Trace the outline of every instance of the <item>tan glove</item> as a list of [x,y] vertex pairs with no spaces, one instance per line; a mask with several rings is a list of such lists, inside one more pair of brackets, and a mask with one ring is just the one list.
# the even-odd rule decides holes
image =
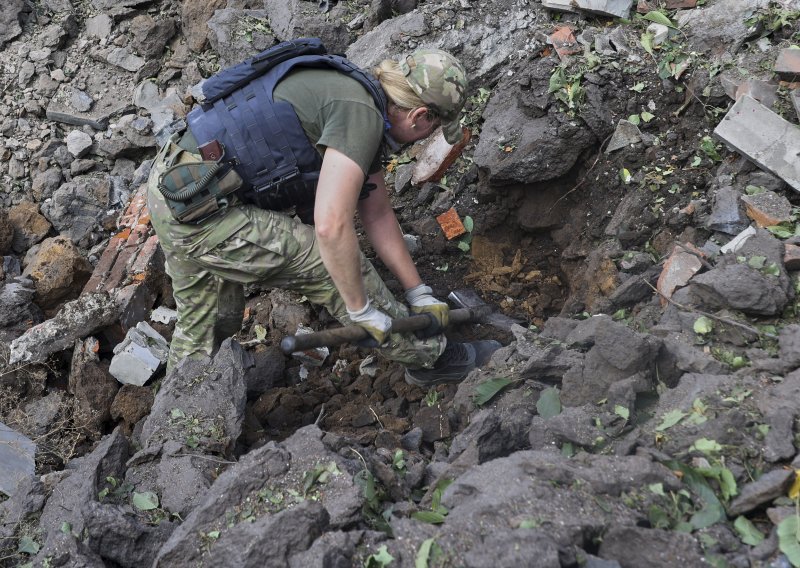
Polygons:
[[366,305],[360,310],[354,312],[347,309],[348,316],[353,323],[363,328],[370,334],[370,338],[359,342],[359,346],[366,347],[377,347],[384,344],[388,338],[392,323],[392,319],[385,313],[372,306],[368,298]]
[[444,329],[449,324],[449,306],[445,303],[435,298],[432,294],[432,289],[424,284],[421,284],[405,291],[405,296],[410,308],[411,312],[415,314],[428,314],[432,315],[435,321],[426,329],[417,332],[417,336],[421,338],[430,337],[442,333]]

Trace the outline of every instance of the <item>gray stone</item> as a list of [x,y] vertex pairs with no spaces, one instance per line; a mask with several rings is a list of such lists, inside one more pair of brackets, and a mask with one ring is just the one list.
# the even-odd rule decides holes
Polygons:
[[167,18],[159,20],[155,20],[151,15],[143,14],[135,17],[131,22],[130,31],[133,38],[130,46],[141,56],[146,59],[151,59],[160,57],[169,41],[175,34],[177,30],[174,18]]
[[782,76],[783,79],[787,81],[794,81],[800,72],[800,51],[796,48],[785,48],[780,50],[777,57],[774,68],[775,72]]
[[109,64],[115,65],[129,72],[136,72],[144,66],[145,60],[142,58],[133,54],[125,48],[113,48],[108,54],[106,58]]
[[77,89],[73,89],[70,98],[70,105],[75,111],[82,112],[86,112],[90,110],[94,102],[94,100],[88,94],[81,90]]
[[[82,535],[91,514],[91,504],[99,501],[98,493],[108,485],[106,480],[109,476],[119,480],[124,479],[125,463],[130,453],[129,443],[120,430],[116,429],[113,433],[104,437],[91,453],[70,461],[65,469],[66,474],[55,486],[43,510],[39,524],[44,540],[38,557],[34,558],[34,564],[42,563],[47,556],[66,555],[77,565],[91,567],[103,565],[99,556],[78,544],[75,535]],[[80,558],[81,554],[90,554],[97,558],[93,562],[81,563]],[[65,532],[63,528],[66,522],[73,532]],[[77,545],[77,550],[66,550]]]
[[156,82],[148,79],[139,83],[134,90],[133,95],[133,103],[138,107],[143,108],[149,111],[156,108],[161,104],[162,100],[159,88]]
[[633,0],[574,0],[573,4],[580,10],[596,14],[613,17],[626,18],[630,17],[630,11]]
[[699,541],[690,534],[669,530],[651,529],[634,526],[622,526],[616,525],[605,532],[598,554],[601,558],[620,560],[624,562],[623,566],[647,566],[651,568],[673,568],[677,566],[701,566],[705,564],[704,556]]
[[76,339],[91,335],[116,321],[118,314],[117,307],[107,293],[86,294],[64,305],[55,317],[31,328],[11,343],[10,364],[21,362],[44,362],[50,354],[72,347]]
[[152,321],[168,325],[174,323],[177,319],[177,311],[173,309],[169,308],[165,306],[160,306],[151,312],[150,319]]
[[713,308],[729,308],[749,314],[762,315],[775,315],[780,314],[791,298],[781,287],[777,278],[764,274],[744,264],[732,264],[714,269],[694,277],[689,285],[692,295],[701,305]]
[[714,135],[737,150],[760,167],[782,178],[794,189],[800,192],[800,162],[797,158],[800,153],[800,131],[797,126],[789,122],[748,96],[743,96],[733,106],[714,130]]
[[796,472],[785,469],[777,469],[764,474],[755,481],[740,488],[740,493],[730,504],[728,510],[729,515],[735,516],[747,513],[759,507],[767,504],[786,493],[794,480]]
[[41,212],[60,233],[72,239],[74,243],[79,243],[93,231],[106,214],[111,202],[111,193],[112,185],[108,177],[100,177],[80,176],[62,185],[53,195],[51,200],[42,204]]
[[412,164],[399,164],[395,171],[395,179],[394,188],[396,193],[401,194],[410,187],[414,168]]
[[790,95],[791,100],[797,116],[800,117],[800,89],[794,89]]
[[713,60],[729,60],[739,51],[742,45],[752,33],[746,21],[758,11],[767,6],[770,0],[728,0],[724,2],[717,2],[702,8],[680,11],[677,17],[678,27],[686,33],[690,43],[695,50],[708,54]]
[[88,153],[92,146],[93,142],[92,138],[87,134],[80,130],[72,130],[67,136],[65,140],[67,145],[67,149],[74,157],[78,158],[82,157]]
[[124,340],[114,348],[114,356],[108,371],[121,383],[142,386],[160,370],[167,360],[169,352],[169,346],[166,340],[146,322],[139,322],[136,326],[128,331]]
[[624,148],[642,141],[641,133],[638,127],[629,121],[621,118],[605,151],[607,154],[619,149]]
[[0,287],[0,328],[8,328],[30,319],[37,322],[42,320],[41,311],[32,302],[35,291],[33,283],[28,277],[7,277]]
[[75,89],[70,82],[55,86],[56,90],[46,109],[46,117],[50,120],[78,126],[88,125],[97,130],[105,130],[111,115],[120,115],[129,109],[133,109],[130,98],[134,85],[132,75],[121,74],[104,64],[89,60],[82,66],[71,83],[85,85],[83,92],[94,101],[89,110],[77,110],[72,106],[71,101]]
[[108,38],[111,33],[113,24],[113,19],[108,14],[102,13],[91,17],[86,20],[85,29],[85,34],[89,37],[104,39]]
[[208,37],[212,48],[220,57],[221,65],[225,66],[237,63],[272,46],[276,41],[274,36],[270,33],[268,27],[254,24],[268,21],[267,10],[244,10],[228,8],[215,11],[213,16],[208,22],[209,33]]
[[35,460],[36,444],[25,436],[17,432],[0,422],[0,492],[13,497],[21,480],[33,476],[35,472]]
[[288,0],[284,2],[264,2],[263,8],[269,21],[271,30],[279,41],[289,40],[298,37],[319,37],[331,53],[344,53],[350,42],[350,33],[343,18],[346,12],[343,5],[335,4],[325,18],[320,18],[318,12],[307,10],[307,5],[304,0]]
[[[308,426],[297,431],[294,435],[280,443],[272,442],[248,453],[220,475],[191,514],[175,531],[159,552],[156,563],[166,566],[194,566],[203,554],[217,565],[285,565],[285,559],[294,554],[305,551],[323,531],[347,526],[359,516],[363,501],[360,490],[346,470],[343,458],[325,447],[322,442],[323,433],[316,426]],[[309,491],[317,502],[307,499],[303,503],[276,513],[265,511],[255,514],[252,524],[247,522],[221,528],[220,537],[209,544],[209,551],[200,550],[196,544],[196,535],[217,528],[219,518],[224,518],[225,512],[244,506],[247,499],[256,499],[256,493],[267,486],[275,496],[290,499],[289,490],[305,493],[302,485],[305,472],[331,463],[337,464],[338,473],[329,474],[323,483],[311,485]]]
[[0,47],[20,35],[22,31],[20,24],[20,18],[21,14],[25,8],[25,0],[6,0],[0,7]]
[[548,9],[565,12],[576,13],[578,11],[573,4],[572,0],[542,0],[542,6]]
[[741,194],[730,186],[719,188],[714,195],[712,210],[706,222],[706,226],[712,230],[722,232],[731,235],[736,235],[748,227],[749,221],[742,208],[739,201]]

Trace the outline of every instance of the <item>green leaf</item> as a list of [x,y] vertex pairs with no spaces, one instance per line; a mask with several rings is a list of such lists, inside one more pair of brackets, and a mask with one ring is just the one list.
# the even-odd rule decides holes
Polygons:
[[745,191],[747,195],[756,195],[762,193],[766,191],[766,188],[759,186],[752,185],[748,185],[745,187]]
[[648,485],[648,487],[652,493],[653,493],[660,496],[666,496],[663,488],[663,484],[659,482],[660,483],[655,483]]
[[751,546],[755,546],[764,540],[764,534],[746,517],[738,516],[733,523],[733,526],[739,534],[739,536],[742,540],[742,542]]
[[504,377],[498,377],[482,382],[475,388],[475,392],[473,396],[473,401],[476,406],[482,406],[488,402],[505,387],[512,383],[512,380]]
[[698,439],[691,445],[689,449],[691,450],[693,449],[707,455],[710,454],[718,453],[722,451],[722,446],[718,442],[703,437]]
[[706,528],[726,518],[726,513],[724,508],[717,497],[714,491],[709,485],[704,476],[692,468],[674,460],[664,462],[669,468],[675,471],[681,471],[683,474],[683,482],[687,484],[697,497],[703,508],[692,516],[690,520],[689,530]]
[[154,492],[146,491],[141,493],[133,492],[132,503],[135,508],[142,511],[152,510],[158,508],[159,504],[158,496]]
[[775,225],[766,227],[767,230],[780,239],[784,239],[789,238],[795,235],[795,231],[794,227],[788,227],[784,225]]
[[800,517],[793,515],[786,518],[778,524],[777,530],[779,542],[779,548],[784,555],[788,558],[792,565],[796,567],[800,566]]
[[701,316],[693,323],[693,328],[694,332],[700,335],[704,335],[713,332],[713,321],[709,318],[705,316]]
[[173,408],[170,413],[170,417],[175,420],[180,419],[182,419],[186,417],[184,412],[179,408]]
[[644,122],[648,123],[656,117],[652,114],[646,111],[644,111],[640,114],[641,118]]
[[548,93],[554,93],[562,89],[567,83],[566,77],[564,71],[563,67],[558,67],[551,76],[549,80],[549,84]]
[[628,169],[623,167],[620,171],[619,175],[623,183],[627,185],[631,182],[632,176],[629,170]]
[[767,260],[765,256],[753,256],[748,259],[747,264],[750,267],[759,270],[764,267]]
[[653,42],[654,34],[646,32],[641,35],[640,42],[644,50],[651,55],[654,55],[653,46]]
[[675,409],[671,411],[666,413],[662,418],[662,422],[656,427],[655,431],[663,431],[675,425],[681,421],[686,415],[685,413],[678,409]]
[[61,526],[60,529],[62,533],[67,534],[72,534],[72,527],[71,523],[64,521]]
[[29,537],[24,536],[19,539],[17,552],[24,553],[32,556],[38,553],[40,549],[40,545],[36,541]]
[[640,123],[640,116],[637,114],[633,115],[628,116],[628,121],[633,124],[638,126]]
[[415,560],[415,568],[428,568],[431,551],[433,545],[435,541],[435,538],[430,538],[422,542],[416,555]]
[[542,418],[548,419],[561,413],[560,393],[558,389],[553,386],[542,391],[536,404],[537,411]]
[[459,240],[457,244],[457,246],[461,251],[465,252],[469,252],[470,248],[471,248],[470,243],[464,240]]
[[646,83],[640,82],[628,89],[637,92],[641,92],[644,88]]
[[779,266],[775,263],[771,263],[771,264],[762,270],[764,274],[777,277],[780,276],[780,270]]
[[264,341],[266,337],[267,333],[267,330],[262,326],[258,324],[257,323],[254,327],[255,336],[258,341]]
[[215,540],[219,538],[220,536],[220,531],[216,530],[215,531],[211,531],[206,534],[206,536],[210,538]]
[[382,545],[375,554],[370,555],[366,560],[365,564],[365,568],[382,568],[387,566],[393,562],[394,558],[388,551],[386,545]]
[[630,415],[629,409],[621,405],[615,405],[614,410],[615,414],[616,414],[621,417],[625,420],[627,421],[629,418],[629,413]]
[[764,536],[755,526],[750,520],[743,516],[738,516],[734,522],[734,527],[740,536],[743,543],[754,547],[764,540]]
[[467,232],[470,233],[472,232],[474,227],[474,222],[473,220],[469,215],[465,216],[462,222]]
[[669,18],[660,12],[655,10],[653,10],[644,15],[643,18],[653,22],[661,24],[671,28],[675,28],[676,27]]
[[443,523],[445,519],[445,515],[441,513],[433,511],[419,511],[412,514],[412,518],[424,522],[432,524],[439,524]]
[[695,156],[692,161],[691,164],[692,167],[697,167],[702,163],[702,159],[698,156]]

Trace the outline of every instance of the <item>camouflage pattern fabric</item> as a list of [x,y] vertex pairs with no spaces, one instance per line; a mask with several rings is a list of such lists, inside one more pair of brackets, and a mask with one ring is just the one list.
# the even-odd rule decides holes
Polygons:
[[468,82],[464,68],[457,59],[445,51],[434,49],[419,49],[399,62],[400,69],[409,84],[421,99],[432,107],[441,116],[445,139],[452,145],[462,140],[462,130],[459,120],[461,110],[465,104]]
[[[183,224],[174,220],[157,186],[159,177],[165,169],[165,159],[181,149],[169,141],[155,159],[148,182],[148,202],[152,223],[165,254],[167,272],[172,279],[174,297],[177,305],[178,319],[172,340],[168,368],[173,368],[183,357],[213,354],[224,339],[237,333],[241,328],[244,306],[244,284],[253,283],[295,291],[306,296],[312,303],[323,306],[343,324],[350,325],[345,306],[321,259],[313,228],[286,214],[242,204],[232,206],[197,224]],[[430,368],[445,348],[443,335],[419,341],[413,334],[392,334],[386,346],[379,348],[382,354],[411,368]],[[394,318],[408,316],[408,309],[393,297],[370,262],[362,254],[361,265],[367,293],[373,303]]]

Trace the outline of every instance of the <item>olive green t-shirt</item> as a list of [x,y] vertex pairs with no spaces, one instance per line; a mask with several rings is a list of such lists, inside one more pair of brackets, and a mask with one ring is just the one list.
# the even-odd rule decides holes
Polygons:
[[355,161],[366,175],[380,171],[380,149],[383,138],[384,120],[370,93],[357,81],[333,69],[301,69],[290,72],[273,90],[273,100],[287,102],[292,105],[309,140],[323,153],[326,147],[333,148]]

